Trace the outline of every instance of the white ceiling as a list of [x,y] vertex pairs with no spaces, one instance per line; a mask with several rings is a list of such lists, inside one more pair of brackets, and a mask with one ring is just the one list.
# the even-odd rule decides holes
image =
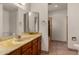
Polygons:
[[[67,9],[67,4],[65,3],[48,3],[48,11],[50,12],[51,11],[55,11],[65,9]],[[3,3],[4,9],[11,11],[15,11],[19,8],[16,6],[12,3]],[[55,5],[58,5],[58,7],[55,7]]]
[[[65,3],[48,3],[48,10],[49,12],[52,11],[62,10],[63,9],[67,9],[67,4]],[[54,7],[57,5],[59,7]]]
[[13,3],[3,3],[3,7],[5,10],[12,11],[16,11],[18,9],[17,5],[16,7]]

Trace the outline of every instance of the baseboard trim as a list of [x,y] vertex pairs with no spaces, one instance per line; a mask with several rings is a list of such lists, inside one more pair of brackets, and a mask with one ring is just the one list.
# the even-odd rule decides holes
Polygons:
[[79,52],[77,51],[79,50],[68,48],[70,50]]
[[65,41],[61,41],[55,40],[50,40],[52,41],[61,42],[68,43]]
[[48,54],[50,53],[47,51],[41,50],[41,53],[45,52],[43,53]]

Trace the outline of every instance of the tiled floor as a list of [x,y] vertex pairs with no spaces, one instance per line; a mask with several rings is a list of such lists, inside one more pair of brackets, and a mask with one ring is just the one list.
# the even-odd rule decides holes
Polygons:
[[48,54],[47,54],[43,52],[42,55],[77,55],[77,51],[71,50],[67,48],[67,43],[56,41],[51,41],[50,45],[50,49]]

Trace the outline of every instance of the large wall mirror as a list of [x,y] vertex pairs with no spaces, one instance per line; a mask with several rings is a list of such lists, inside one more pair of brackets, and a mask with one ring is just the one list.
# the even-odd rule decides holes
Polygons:
[[3,34],[1,35],[5,36],[18,35],[24,32],[39,32],[39,13],[37,12],[25,12],[27,11],[17,6],[12,3],[2,3],[3,7]]
[[39,13],[37,12],[28,12],[24,14],[24,32],[39,32]]
[[18,10],[17,6],[16,6],[11,3],[3,3],[3,36],[9,36],[13,34],[14,33],[16,33],[17,28],[16,24],[17,26],[17,14]]

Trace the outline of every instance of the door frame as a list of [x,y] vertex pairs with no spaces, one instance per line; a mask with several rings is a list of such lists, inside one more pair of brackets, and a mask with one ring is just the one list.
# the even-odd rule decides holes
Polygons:
[[66,35],[67,45],[68,43],[68,16],[66,16]]
[[[48,17],[48,21],[50,21],[50,39],[49,38],[49,34],[48,37],[48,51],[49,53],[50,46],[50,42],[52,39],[52,17]],[[48,26],[48,31],[49,31],[49,27]],[[48,25],[49,25],[49,24],[48,23]],[[48,32],[48,33],[49,33],[49,32]]]

